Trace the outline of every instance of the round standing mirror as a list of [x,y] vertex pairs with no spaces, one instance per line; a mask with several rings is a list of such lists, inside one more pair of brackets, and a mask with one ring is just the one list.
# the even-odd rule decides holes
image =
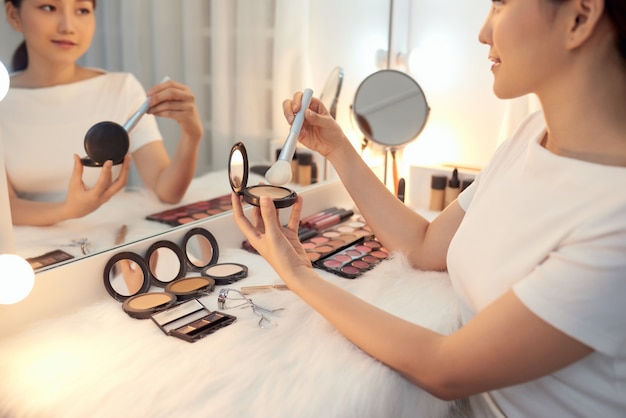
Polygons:
[[219,250],[217,242],[215,238],[208,230],[201,228],[193,228],[184,235],[181,246],[185,257],[189,267],[196,271],[199,271],[208,266],[216,263],[219,257]]
[[150,287],[150,273],[147,265],[144,259],[135,253],[129,252],[121,252],[113,256],[107,263],[104,270],[103,275],[104,284],[107,291],[113,298],[119,301],[123,301],[132,296],[146,292]]
[[415,139],[422,131],[427,121],[430,109],[422,89],[415,80],[405,73],[395,70],[381,70],[367,77],[359,86],[356,93],[352,109],[357,124],[366,139],[390,149],[396,149]]
[[150,246],[146,253],[145,258],[149,267],[153,282],[156,286],[164,287],[169,283],[186,275],[186,266],[183,254],[181,250],[177,245],[170,241],[163,240],[156,242]]

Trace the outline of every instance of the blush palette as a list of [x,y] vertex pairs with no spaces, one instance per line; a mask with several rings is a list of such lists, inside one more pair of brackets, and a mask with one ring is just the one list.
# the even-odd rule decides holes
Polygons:
[[156,213],[146,216],[146,219],[155,221],[167,224],[171,226],[178,226],[209,217],[232,209],[231,199],[230,194],[218,197],[209,200],[201,201]]
[[364,237],[356,242],[334,253],[329,254],[313,262],[313,265],[319,268],[343,277],[353,279],[370,270],[389,257],[389,253],[380,243],[371,236],[369,237]]

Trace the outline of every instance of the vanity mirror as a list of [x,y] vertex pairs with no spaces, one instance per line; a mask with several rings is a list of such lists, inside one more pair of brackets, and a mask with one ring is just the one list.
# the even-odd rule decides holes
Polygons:
[[[196,89],[201,110],[207,114],[207,126],[226,120],[225,113],[242,112],[239,105],[245,98],[234,99],[225,106],[219,94],[225,91],[222,87],[227,84],[240,85],[240,96],[274,97],[271,112],[266,113],[262,108],[256,107],[245,117],[253,122],[258,119],[258,124],[251,126],[238,126],[233,130],[245,137],[251,153],[251,162],[262,162],[264,146],[255,138],[260,137],[264,140],[284,135],[280,130],[287,128],[280,111],[280,102],[302,87],[306,77],[311,85],[320,86],[327,80],[329,94],[323,93],[325,99],[334,97],[333,87],[341,88],[342,94],[352,95],[355,89],[355,82],[371,71],[373,52],[386,42],[388,0],[375,1],[358,12],[351,8],[342,7],[336,8],[336,1],[321,0],[306,5],[307,14],[301,13],[304,2],[294,1],[262,2],[275,10],[267,15],[275,19],[276,33],[263,30],[261,36],[267,44],[272,43],[276,55],[267,66],[259,65],[252,73],[271,73],[275,80],[264,79],[258,94],[245,87],[249,77],[257,81],[256,74],[239,74],[231,78],[232,69],[220,67],[210,78],[201,72],[210,64],[212,71],[219,66],[217,60],[204,60],[199,54],[190,67],[181,67],[181,56],[169,56],[166,62],[132,65],[127,69],[132,69],[140,79],[157,81],[163,74],[169,74],[174,79],[187,81],[213,79],[216,89]],[[226,195],[231,192],[224,164],[232,141],[230,136],[219,131],[220,136],[214,138],[204,157],[221,161],[222,169],[212,167],[193,188],[192,193],[176,205],[160,204],[142,191],[132,190],[121,198],[115,197],[93,216],[48,227],[18,227],[14,229],[16,252],[26,258],[45,254],[55,249],[62,249],[75,257],[38,270],[37,273],[99,254],[116,247],[159,237],[184,225],[173,226],[145,220],[145,215]],[[141,8],[119,0],[112,0],[107,4],[98,2],[97,16],[124,24],[137,23],[136,31],[147,29],[148,21],[168,21],[154,38],[154,42],[187,57],[192,56],[199,45],[208,46],[209,38],[218,38],[213,31],[200,42],[177,43],[181,35],[172,32],[187,30],[179,26],[178,14],[162,14],[163,6],[148,2]],[[0,32],[0,56],[8,60],[21,36],[16,34],[4,23]],[[195,0],[187,2],[181,8],[192,10],[196,4],[211,4],[211,12],[236,6]],[[369,52],[353,48],[356,43],[363,45],[364,34],[377,40]],[[95,65],[124,70],[121,62],[100,60],[96,57]],[[129,227],[124,242],[116,243],[115,234],[124,224]],[[294,59],[292,54],[295,40],[298,45],[311,45]],[[296,31],[301,40],[296,40],[284,22],[294,27],[311,29]],[[328,70],[339,64],[350,77],[345,79],[339,69],[328,76]],[[339,118],[349,115],[339,102],[335,111]],[[127,11],[121,19],[115,19],[115,8]],[[214,21],[212,13],[210,19],[203,15],[194,16],[194,20]],[[75,242],[88,242],[86,255]],[[259,14],[255,19],[261,29],[265,23]],[[207,219],[190,220],[198,225]],[[225,214],[221,212],[207,217],[219,217]],[[221,79],[229,76],[228,84]],[[137,9],[142,19],[136,19]],[[277,126],[276,132],[272,131],[272,125]],[[328,42],[339,38],[341,42]]]
[[387,69],[373,73],[362,81],[356,92],[352,109],[354,119],[364,137],[364,145],[382,149],[385,154],[384,173],[384,182],[387,182],[387,155],[391,154],[393,161],[394,185],[398,184],[395,156],[396,151],[417,138],[422,131],[428,119],[430,109],[424,93],[418,83],[407,74],[396,70]]

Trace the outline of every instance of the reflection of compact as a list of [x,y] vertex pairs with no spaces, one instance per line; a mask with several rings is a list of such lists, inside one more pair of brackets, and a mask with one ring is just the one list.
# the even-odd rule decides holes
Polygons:
[[297,198],[297,194],[293,191],[285,187],[270,185],[258,185],[247,187],[248,171],[248,159],[245,147],[241,142],[234,144],[231,150],[229,159],[228,172],[230,184],[233,191],[238,194],[243,196],[244,201],[255,206],[260,206],[260,197],[267,196],[272,198],[276,208],[285,208],[294,204]]
[[[84,146],[87,156],[81,159],[84,166],[93,167],[101,167],[106,161],[111,160],[114,165],[121,164],[129,148],[129,133],[135,126],[141,118],[149,109],[149,99],[146,99],[141,105],[126,122],[123,126],[111,121],[106,121],[100,122],[91,127],[87,132],[84,139]],[[160,83],[168,81],[170,77],[165,77]]]

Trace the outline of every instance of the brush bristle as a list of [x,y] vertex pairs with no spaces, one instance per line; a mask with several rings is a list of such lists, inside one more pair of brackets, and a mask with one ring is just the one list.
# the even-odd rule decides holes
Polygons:
[[277,160],[268,170],[265,175],[266,180],[273,185],[283,185],[287,183],[291,180],[292,175],[291,168],[291,164],[284,160]]

